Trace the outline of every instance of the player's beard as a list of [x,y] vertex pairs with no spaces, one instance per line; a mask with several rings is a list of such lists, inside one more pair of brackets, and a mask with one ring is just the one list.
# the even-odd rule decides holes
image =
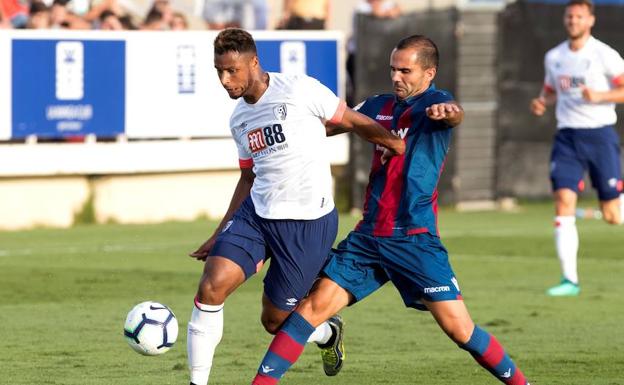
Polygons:
[[572,27],[567,27],[568,38],[571,40],[576,40],[581,39],[587,35],[588,33],[589,35],[589,29],[581,27],[574,26]]

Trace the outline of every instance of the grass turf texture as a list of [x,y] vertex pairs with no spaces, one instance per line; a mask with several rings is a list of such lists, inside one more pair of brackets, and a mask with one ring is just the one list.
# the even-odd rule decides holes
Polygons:
[[[0,384],[187,384],[186,353],[186,327],[202,264],[186,256],[209,235],[215,223],[197,222],[141,226],[81,226],[68,230],[41,230],[0,233]],[[597,220],[581,220],[578,224],[581,242],[579,266],[583,289],[579,298],[547,298],[543,291],[560,278],[552,240],[552,209],[550,204],[522,205],[520,213],[459,213],[443,209],[440,215],[441,232],[472,317],[483,327],[497,336],[534,385],[605,385],[624,384],[624,334],[622,330],[624,288],[620,277],[624,269],[624,228],[607,225]],[[341,374],[334,378],[324,377],[317,348],[309,345],[300,360],[282,380],[285,385],[324,384],[366,385],[371,384],[449,385],[498,384],[463,351],[457,348],[439,329],[429,314],[405,308],[394,288],[389,285],[342,314],[346,321],[347,362]],[[262,278],[256,276],[239,289],[226,303],[224,337],[216,353],[210,385],[248,385],[270,341],[259,322]],[[170,306],[178,317],[180,332],[177,344],[164,356],[144,357],[133,352],[125,343],[122,330],[126,313],[137,303],[154,299]],[[353,225],[355,218],[341,217],[340,240]]]

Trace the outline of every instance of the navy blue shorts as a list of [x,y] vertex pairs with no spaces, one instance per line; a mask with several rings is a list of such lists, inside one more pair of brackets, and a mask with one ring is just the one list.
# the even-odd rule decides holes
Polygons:
[[605,201],[617,198],[622,190],[619,138],[613,126],[608,126],[603,128],[591,129],[572,129],[568,128],[560,129],[556,133],[551,155],[551,166],[550,175],[553,191],[563,188],[567,188],[579,193],[583,188],[583,178],[585,171],[588,171],[592,185],[596,189],[600,200]]
[[396,237],[377,237],[352,231],[331,253],[330,260],[322,273],[349,292],[359,301],[371,294],[390,280],[399,292],[406,306],[422,310],[427,310],[420,300],[424,299],[431,302],[461,299],[461,293],[454,273],[449,263],[447,252],[439,238],[427,233]]
[[211,256],[221,256],[229,259],[241,266],[247,278],[259,271],[265,260],[271,258],[271,262],[264,280],[264,292],[274,305],[282,310],[291,311],[308,292],[326,262],[337,233],[338,217],[336,209],[322,217],[315,220],[273,220],[263,218],[257,215],[251,198],[247,198],[236,212],[231,220],[217,238],[216,242],[210,253]]

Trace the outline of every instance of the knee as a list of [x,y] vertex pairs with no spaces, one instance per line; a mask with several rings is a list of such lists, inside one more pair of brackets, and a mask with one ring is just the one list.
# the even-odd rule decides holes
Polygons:
[[198,290],[198,299],[200,303],[212,305],[218,305],[224,303],[231,290],[231,286],[226,276],[222,275],[213,275],[209,276],[204,274],[200,282]]
[[297,308],[297,312],[312,325],[318,325],[332,316],[335,313],[327,310],[332,308],[330,302],[321,300],[320,298],[308,297],[301,302]]
[[318,303],[318,301],[315,301],[310,298],[306,298],[299,304],[297,308],[297,312],[301,314],[306,319],[313,315],[317,312],[317,308],[319,308]]
[[444,329],[445,332],[448,336],[453,341],[460,346],[466,344],[470,339],[475,328],[474,324],[470,322],[471,323],[459,323],[452,326]]
[[470,339],[471,338],[474,327],[472,328],[462,328],[458,330],[454,331],[452,335],[449,335],[452,340],[457,344],[461,344],[462,345],[467,343]]
[[606,209],[603,213],[603,218],[606,223],[613,225],[620,224],[620,215],[619,213],[615,213],[611,211],[607,210]]
[[261,322],[264,328],[269,334],[274,335],[279,331],[283,322],[283,320],[275,318],[270,315],[265,315],[264,313],[261,317]]
[[555,203],[556,215],[561,216],[565,216],[574,215],[577,201],[577,196],[575,192],[571,190],[565,189],[560,189],[555,192]]

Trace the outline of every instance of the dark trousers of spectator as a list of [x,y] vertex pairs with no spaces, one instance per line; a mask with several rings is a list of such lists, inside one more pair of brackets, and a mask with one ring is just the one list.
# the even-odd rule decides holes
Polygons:
[[355,54],[351,53],[348,53],[346,64],[347,78],[346,100],[348,107],[353,107],[359,102],[355,99],[356,97],[356,82],[355,75],[356,77],[355,58]]
[[325,19],[310,18],[306,18],[298,16],[291,16],[286,23],[281,29],[304,30],[320,30],[325,29]]

